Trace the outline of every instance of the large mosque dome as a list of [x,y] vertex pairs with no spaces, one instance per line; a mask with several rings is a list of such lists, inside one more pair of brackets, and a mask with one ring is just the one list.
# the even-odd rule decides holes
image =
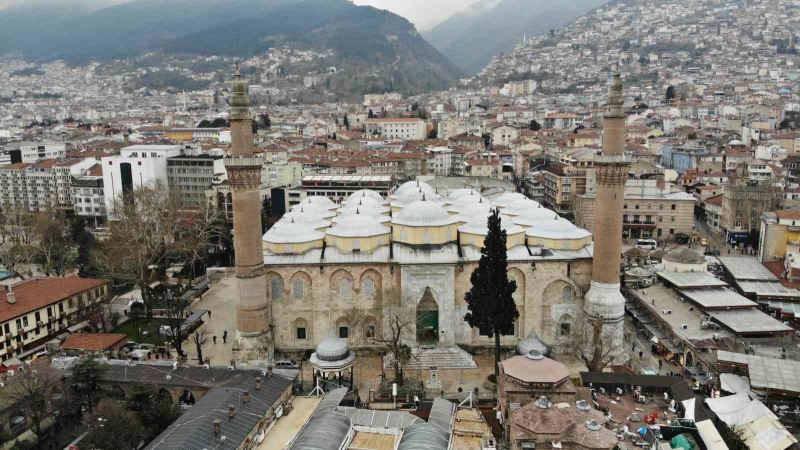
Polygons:
[[540,205],[538,207],[529,209],[512,219],[517,224],[526,227],[537,225],[544,221],[553,220],[558,216],[555,212]]
[[385,204],[386,200],[377,192],[372,190],[366,189],[362,189],[352,193],[343,203],[349,204],[354,201],[365,199],[370,199],[380,203]]
[[313,215],[319,218],[328,219],[335,216],[336,212],[332,211],[330,208],[317,204],[305,204],[298,204],[293,206],[289,211],[293,213],[306,214]]
[[542,206],[537,202],[526,198],[512,201],[506,204],[506,206],[502,209],[502,213],[507,215],[514,216],[519,216],[524,214],[528,211],[532,209]]
[[363,214],[352,214],[340,218],[338,222],[326,232],[329,243],[344,252],[357,251],[370,252],[381,246],[388,245],[391,239],[391,229],[383,225],[375,217]]
[[518,200],[525,200],[528,198],[524,194],[513,192],[507,192],[494,199],[495,205],[501,208],[507,207],[511,203]]
[[291,213],[291,212],[284,215],[275,225],[284,225],[299,224],[308,226],[313,229],[318,230],[324,230],[331,226],[331,222],[311,213],[307,214],[301,213]]
[[266,232],[263,237],[264,247],[275,253],[303,253],[313,248],[321,248],[323,244],[324,234],[304,224],[294,223],[284,223],[275,225]]
[[[458,230],[461,234],[461,242],[465,245],[471,245],[478,248],[482,248],[484,239],[488,233],[488,213],[487,216],[477,215],[475,216],[465,224],[460,226]],[[513,223],[510,217],[501,215],[501,229],[505,231],[507,236],[507,248],[525,244],[525,230],[520,226]]]
[[579,228],[569,221],[558,216],[551,220],[543,221],[529,228],[526,233],[528,237],[528,242],[530,245],[539,246],[554,250],[576,250],[582,248],[591,243],[592,234],[586,230]]
[[448,213],[443,206],[436,202],[423,200],[413,202],[402,208],[392,221],[394,232],[394,240],[398,242],[413,245],[439,245],[455,241],[457,237],[457,220]]
[[312,196],[308,197],[299,203],[301,205],[312,205],[320,207],[326,209],[334,209],[338,206],[334,202],[327,197],[323,196]]

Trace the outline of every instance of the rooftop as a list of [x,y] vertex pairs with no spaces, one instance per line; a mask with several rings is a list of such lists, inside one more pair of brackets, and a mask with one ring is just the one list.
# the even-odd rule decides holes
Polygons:
[[719,350],[717,354],[717,363],[727,363],[747,366],[751,387],[757,389],[770,389],[800,393],[800,361],[767,357]]
[[76,350],[99,351],[110,349],[127,341],[127,335],[118,333],[81,333],[69,335],[62,344],[62,349],[69,350]]
[[711,274],[707,272],[678,272],[662,271],[657,273],[658,276],[677,288],[717,287],[722,287],[727,286],[727,283],[715,277]]
[[102,286],[107,283],[105,280],[84,278],[74,276],[68,277],[44,277],[29,279],[11,286],[16,302],[12,304],[7,302],[8,296],[8,291],[0,292],[0,323],[40,309],[83,292]]
[[739,310],[717,311],[708,311],[708,314],[717,321],[738,334],[756,334],[786,332],[792,332],[793,328],[757,309],[737,309]]
[[705,309],[724,309],[757,307],[756,303],[727,288],[706,288],[702,289],[691,289],[681,290],[680,293],[699,305]]
[[720,256],[718,259],[731,276],[738,281],[744,280],[751,281],[779,281],[776,277],[754,257],[742,256]]

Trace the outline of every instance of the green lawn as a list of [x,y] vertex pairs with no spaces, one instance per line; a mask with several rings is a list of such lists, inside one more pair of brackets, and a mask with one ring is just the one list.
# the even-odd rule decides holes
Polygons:
[[141,344],[145,343],[150,344],[159,345],[163,345],[163,339],[157,335],[157,331],[158,327],[166,322],[165,320],[157,319],[153,319],[149,325],[146,320],[144,318],[131,320],[117,327],[113,332],[126,334],[129,338],[131,340]]

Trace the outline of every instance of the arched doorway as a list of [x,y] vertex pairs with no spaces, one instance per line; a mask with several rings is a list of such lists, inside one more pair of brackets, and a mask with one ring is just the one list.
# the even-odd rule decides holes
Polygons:
[[417,307],[416,319],[416,331],[418,344],[425,345],[435,344],[438,342],[439,308],[437,303],[434,298],[430,288],[426,288],[422,297]]
[[685,359],[685,367],[693,367],[694,365],[694,358],[692,352],[686,352]]

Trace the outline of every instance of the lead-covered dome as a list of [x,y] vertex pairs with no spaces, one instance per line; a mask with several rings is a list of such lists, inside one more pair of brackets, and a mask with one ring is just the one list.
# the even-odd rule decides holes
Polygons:
[[457,213],[472,205],[477,204],[483,203],[490,204],[489,200],[486,199],[476,193],[477,194],[470,194],[464,195],[453,201],[447,206],[447,210],[451,212]]
[[291,212],[284,215],[275,225],[283,225],[300,224],[308,226],[313,229],[318,230],[328,228],[331,224],[331,222],[313,214],[291,213]]
[[315,352],[311,356],[309,361],[313,367],[323,370],[328,369],[334,369],[352,365],[356,356],[350,350],[347,339],[338,338],[334,335],[330,335],[317,345]]
[[263,239],[266,242],[276,244],[290,244],[305,243],[323,239],[325,234],[316,230],[305,224],[295,223],[284,223],[275,225],[264,234]]
[[424,200],[419,200],[409,204],[402,209],[392,221],[392,223],[400,225],[419,227],[434,227],[450,225],[456,223],[456,220],[450,216],[443,206],[436,202]]
[[[489,214],[484,215],[480,214],[474,216],[465,224],[461,225],[458,229],[462,245],[470,245],[477,248],[482,248],[484,244],[484,240],[488,233],[488,218]],[[525,230],[521,227],[513,223],[509,217],[500,215],[501,229],[506,232],[506,244],[508,249],[516,246],[525,244]]]
[[550,249],[575,250],[582,248],[590,243],[592,234],[586,230],[579,228],[566,219],[557,217],[552,220],[543,221],[529,228],[526,233],[529,239],[529,244],[542,246]]
[[494,208],[488,201],[484,202],[469,204],[460,209],[459,213],[454,218],[461,223],[466,223],[473,219],[476,216],[482,217],[485,220],[491,213]]
[[388,213],[391,210],[386,206],[371,199],[361,199],[347,204],[339,209],[340,214],[352,214],[358,211],[368,211],[380,214]]
[[517,344],[516,350],[518,355],[527,355],[534,351],[544,356],[548,356],[550,351],[549,347],[542,341],[533,330],[528,336]]
[[387,227],[383,225],[373,217],[365,214],[354,214],[341,217],[338,222],[327,231],[328,236],[333,236],[346,238],[369,237],[389,234],[391,230]]
[[525,198],[523,199],[515,200],[506,204],[506,205],[502,210],[503,214],[515,216],[519,216],[524,214],[528,211],[532,209],[537,208],[541,206],[538,202]]
[[422,181],[408,181],[396,189],[393,195],[397,197],[407,192],[412,192],[421,191],[425,193],[430,194],[436,195],[435,189],[428,184]]
[[553,220],[559,215],[551,210],[539,205],[538,207],[529,209],[518,216],[512,219],[516,224],[527,227],[537,225],[544,221]]
[[328,198],[324,196],[310,196],[305,199],[298,204],[303,205],[313,205],[321,207],[325,209],[335,209],[337,206],[333,201]]
[[322,219],[328,219],[335,216],[337,214],[330,209],[324,206],[317,204],[298,204],[293,206],[290,210],[291,213],[306,214],[310,215],[315,216]]
[[462,188],[460,189],[456,189],[449,191],[446,198],[448,203],[451,203],[460,198],[467,195],[481,195],[475,189],[469,188]]
[[367,189],[364,189],[353,192],[344,203],[349,203],[353,201],[357,201],[361,199],[371,199],[381,203],[385,203],[386,201],[378,192],[371,190]]
[[520,193],[512,192],[507,192],[494,199],[494,202],[497,206],[502,208],[507,206],[511,203],[518,200],[523,200],[527,198],[526,196]]

